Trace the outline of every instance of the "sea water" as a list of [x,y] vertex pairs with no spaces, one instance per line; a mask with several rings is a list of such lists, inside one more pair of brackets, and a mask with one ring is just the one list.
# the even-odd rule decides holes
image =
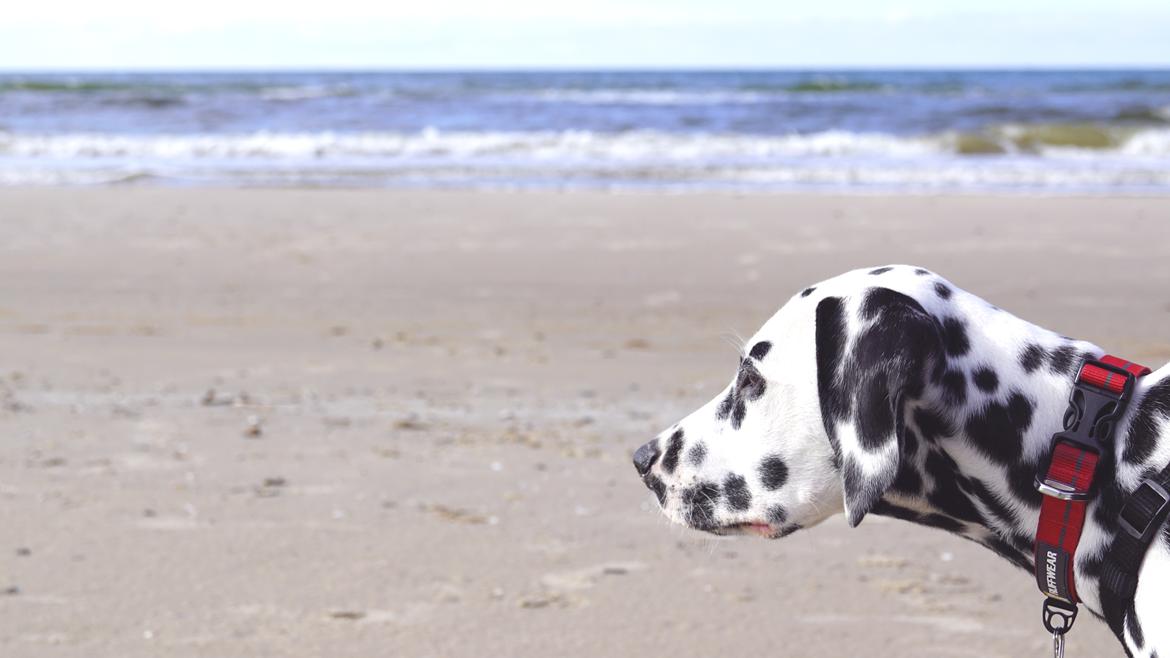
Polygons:
[[87,74],[0,74],[0,185],[71,184],[209,184],[233,186],[369,186],[880,191],[994,191],[1163,194],[1170,191],[1170,71],[797,71],[193,73]]

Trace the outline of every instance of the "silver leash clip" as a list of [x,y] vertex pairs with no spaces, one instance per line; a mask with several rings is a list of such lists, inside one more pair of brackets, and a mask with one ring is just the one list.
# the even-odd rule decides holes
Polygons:
[[1064,633],[1053,633],[1053,651],[1054,658],[1064,658],[1064,648],[1065,644],[1064,639]]

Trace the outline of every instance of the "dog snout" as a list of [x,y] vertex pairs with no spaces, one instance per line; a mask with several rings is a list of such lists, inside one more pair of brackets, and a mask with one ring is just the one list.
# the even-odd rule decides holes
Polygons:
[[644,476],[648,473],[660,455],[656,440],[647,443],[638,448],[633,455],[633,463],[639,475]]

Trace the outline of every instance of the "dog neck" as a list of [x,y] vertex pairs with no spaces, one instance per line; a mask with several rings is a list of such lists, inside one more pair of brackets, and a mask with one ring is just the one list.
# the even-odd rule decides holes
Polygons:
[[[897,481],[874,512],[948,530],[982,543],[1021,568],[1031,571],[1041,497],[1034,485],[1034,477],[1050,451],[1052,435],[1060,430],[1078,369],[1085,358],[1099,358],[1104,351],[1089,343],[1065,338],[999,311],[990,323],[966,321],[967,339],[973,347],[958,367],[952,359],[932,374],[921,398],[906,405],[902,419],[905,427]],[[1140,381],[1124,420],[1119,424],[1111,447],[1099,462],[1095,497],[1090,504],[1076,560],[1077,590],[1087,607],[1100,614],[1098,579],[1104,554],[1117,528],[1116,518],[1124,499],[1150,469],[1162,469],[1170,459],[1170,445],[1159,431],[1161,414],[1170,416],[1170,380],[1161,385],[1162,371]]]

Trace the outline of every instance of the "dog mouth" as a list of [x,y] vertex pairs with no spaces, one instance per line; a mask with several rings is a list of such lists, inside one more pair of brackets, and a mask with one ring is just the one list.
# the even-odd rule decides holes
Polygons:
[[716,534],[725,535],[752,535],[770,538],[779,530],[769,523],[751,522],[740,522],[721,526],[715,529]]
[[779,525],[763,522],[738,522],[736,523],[724,524],[700,529],[721,536],[755,536],[770,539],[775,539],[786,536],[800,529],[800,525],[792,524]]

